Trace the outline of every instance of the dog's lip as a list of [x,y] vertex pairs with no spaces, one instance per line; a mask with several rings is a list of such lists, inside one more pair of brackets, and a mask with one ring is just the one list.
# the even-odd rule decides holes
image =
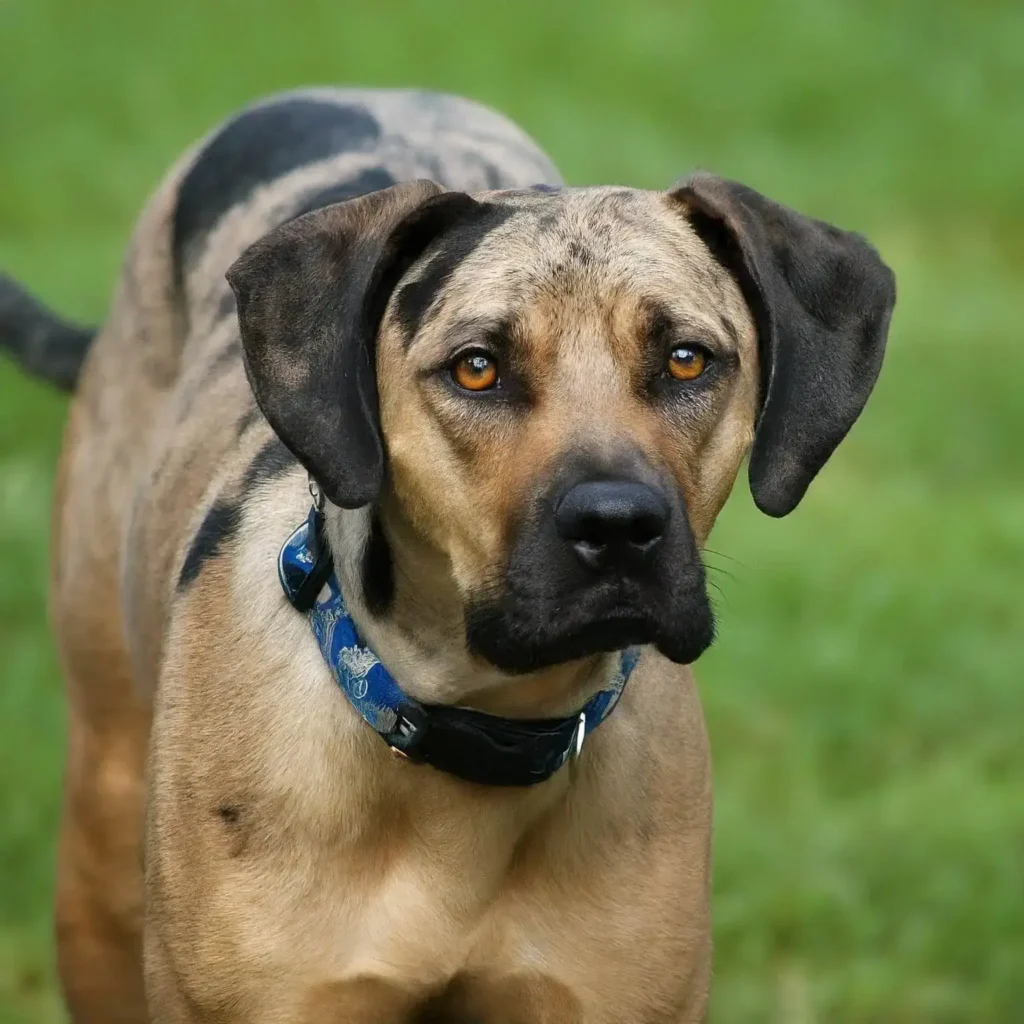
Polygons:
[[555,643],[524,643],[516,646],[517,655],[510,657],[481,649],[476,652],[503,671],[515,674],[533,672],[600,654],[606,654],[634,646],[658,642],[651,624],[647,619],[628,619],[607,619],[591,621],[559,635]]
[[639,611],[635,608],[614,608],[586,620],[580,624],[580,628],[590,628],[613,624],[621,626],[628,625],[642,626],[650,623],[651,615],[645,612]]
[[[623,646],[633,643],[642,643],[653,642],[658,631],[657,617],[651,609],[638,607],[634,604],[625,604],[604,608],[583,618],[572,621],[564,631],[559,631],[563,639],[590,637],[600,641],[600,631],[611,631],[614,639],[618,640],[626,633],[636,638],[616,645]],[[613,649],[598,642],[595,653],[600,650]]]
[[563,591],[551,592],[535,592],[529,587],[508,579],[505,584],[505,593],[514,599],[532,602],[543,601],[554,610],[577,605],[583,602],[592,602],[605,604],[599,614],[603,617],[606,611],[615,612],[631,608],[635,609],[638,603],[650,600],[649,589],[642,581],[629,576],[599,578]]

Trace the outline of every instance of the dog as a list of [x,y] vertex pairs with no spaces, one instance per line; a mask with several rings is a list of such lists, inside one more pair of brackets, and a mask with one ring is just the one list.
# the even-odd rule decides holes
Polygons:
[[699,172],[666,191],[566,186],[538,145],[504,117],[462,98],[414,91],[313,89],[270,97],[243,110],[186,153],[149,200],[133,235],[106,325],[97,333],[60,320],[9,280],[0,289],[2,344],[30,370],[74,391],[56,486],[51,610],[71,711],[55,912],[60,978],[76,1023],[239,1024],[648,1024],[705,1020],[710,974],[711,773],[705,726],[690,667],[715,634],[700,552],[747,455],[754,502],[772,517],[789,514],[859,415],[879,374],[896,291],[893,275],[865,239],[794,212],[737,183]]

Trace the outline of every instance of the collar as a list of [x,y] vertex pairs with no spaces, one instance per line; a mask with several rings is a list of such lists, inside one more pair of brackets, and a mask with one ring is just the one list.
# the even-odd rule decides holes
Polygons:
[[325,536],[323,513],[314,505],[307,518],[287,539],[279,554],[279,576],[285,595],[295,608],[307,614],[319,647],[341,690],[366,722],[398,753],[474,783],[504,786],[525,786],[546,780],[581,750],[586,737],[606,719],[615,706],[639,658],[638,648],[623,650],[612,685],[593,696],[578,713],[564,718],[540,719],[510,719],[459,707],[424,704],[407,695],[373,652],[361,641],[354,621],[346,610]]

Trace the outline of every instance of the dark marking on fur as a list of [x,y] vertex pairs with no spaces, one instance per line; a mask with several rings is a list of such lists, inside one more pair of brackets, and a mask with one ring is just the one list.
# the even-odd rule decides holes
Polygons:
[[238,806],[229,804],[221,804],[216,808],[216,813],[225,824],[233,825],[238,823],[241,814],[241,810]]
[[396,313],[408,346],[415,337],[424,319],[456,268],[475,251],[489,233],[513,215],[515,208],[505,205],[483,204],[480,215],[445,232],[429,250],[427,263],[418,278],[401,287],[396,300]]
[[220,554],[225,544],[237,534],[241,523],[241,508],[238,503],[217,499],[208,511],[192,541],[182,567],[178,582],[178,589],[183,590],[197,579],[205,563]]
[[539,208],[535,224],[538,234],[542,236],[554,235],[558,238],[562,237],[564,224],[563,211],[555,204],[546,203]]
[[645,399],[649,396],[652,386],[663,374],[670,349],[681,340],[679,325],[666,306],[652,298],[643,302],[638,328],[641,333],[642,347],[641,357],[633,367],[630,375],[634,393],[638,398]]
[[255,487],[279,478],[298,466],[298,461],[276,434],[269,438],[256,455],[243,476],[242,485],[242,495],[247,496]]
[[395,178],[383,168],[369,168],[359,173],[355,178],[312,191],[300,198],[298,207],[292,218],[295,218],[333,204],[353,199],[391,186],[397,183]]
[[298,97],[250,109],[226,125],[207,145],[181,182],[173,223],[173,255],[179,272],[192,253],[193,246],[210,231],[225,212],[248,197],[255,188],[301,166],[347,151],[368,151],[378,141],[381,129],[376,119],[363,107]]
[[709,254],[740,283],[742,273],[742,256],[737,240],[723,221],[695,207],[690,207],[687,211],[686,216],[694,232],[708,250]]
[[675,320],[669,311],[662,303],[649,299],[644,305],[644,313],[643,324],[646,338],[650,347],[666,352],[671,343],[677,340],[678,332],[678,327]]
[[390,546],[384,533],[378,513],[375,511],[372,516],[370,530],[362,558],[362,579],[364,602],[371,615],[378,618],[387,613],[393,603],[395,586]]
[[593,254],[591,250],[576,239],[569,241],[568,250],[568,257],[582,267],[589,267],[593,262]]
[[463,154],[464,164],[467,170],[471,168],[479,174],[483,181],[483,188],[487,190],[501,190],[505,184],[513,184],[513,179],[507,178],[499,167],[492,163],[478,152],[470,151]]
[[230,858],[235,858],[243,854],[248,844],[251,831],[251,823],[243,812],[245,807],[234,803],[224,802],[217,806],[214,812],[223,827],[223,834],[227,842],[227,853]]

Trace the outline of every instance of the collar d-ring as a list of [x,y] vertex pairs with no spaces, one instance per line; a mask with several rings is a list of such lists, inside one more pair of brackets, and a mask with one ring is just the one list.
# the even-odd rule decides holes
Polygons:
[[326,503],[326,499],[317,481],[310,474],[308,485],[314,508],[318,513],[323,513]]

